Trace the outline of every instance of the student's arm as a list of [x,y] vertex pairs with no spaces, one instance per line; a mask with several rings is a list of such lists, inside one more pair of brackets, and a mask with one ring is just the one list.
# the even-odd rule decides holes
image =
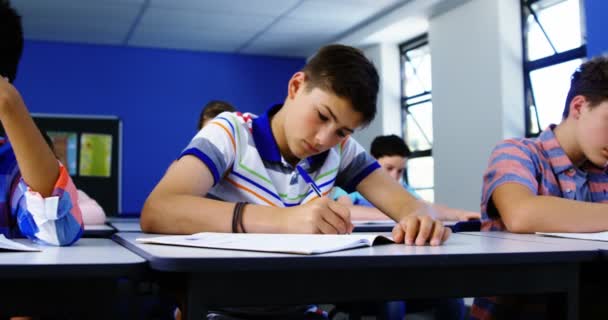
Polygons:
[[363,196],[371,202],[379,209],[398,222],[393,231],[393,236],[396,242],[404,242],[407,244],[425,245],[428,241],[433,245],[438,245],[447,240],[451,232],[449,228],[444,228],[441,222],[433,220],[429,214],[429,207],[424,201],[420,201],[416,199],[411,195],[396,181],[387,174],[381,170],[375,170],[366,177],[358,184],[357,189]]
[[467,211],[468,210],[457,209],[451,208],[444,205],[439,204],[435,204],[427,202],[432,208],[435,213],[435,218],[440,220],[453,221],[465,221],[475,219],[480,219],[481,216],[479,212]]
[[387,220],[392,219],[385,214],[381,211],[373,207],[368,207],[355,205],[349,207],[351,218],[353,221],[362,220]]
[[76,189],[64,167],[60,166],[49,147],[31,118],[17,90],[5,79],[0,77],[0,119],[12,146],[21,176],[10,196],[11,213],[16,217],[17,224],[22,234],[31,239],[54,245],[69,245],[79,239],[83,230],[81,213],[77,203],[78,199]]
[[34,190],[38,192],[44,197],[51,195],[55,184],[59,176],[59,167],[56,158],[33,121],[18,91],[4,78],[0,77],[0,119],[14,151],[22,176],[26,183]]
[[529,188],[517,183],[506,183],[497,187],[491,196],[492,202],[502,218],[505,225],[509,231],[519,233],[548,232],[596,232],[608,230],[608,205],[604,204],[578,201],[551,196],[542,196],[534,194]]
[[348,196],[343,196],[338,198],[337,202],[345,206],[350,210],[350,214],[352,221],[363,220],[385,220],[392,219],[379,210],[373,207],[369,207],[360,205],[353,205],[352,202]]
[[[204,198],[205,194],[209,191],[213,183],[213,177],[206,165],[194,156],[186,155],[171,165],[164,176],[149,196],[144,205],[141,216],[141,226],[143,231],[155,233],[178,234],[189,234],[199,232],[232,232],[232,216],[235,203],[226,202]],[[243,214],[243,222],[247,233],[345,233],[352,231],[348,209],[327,198],[323,197],[306,205],[287,208],[281,208],[250,204],[245,207]]]

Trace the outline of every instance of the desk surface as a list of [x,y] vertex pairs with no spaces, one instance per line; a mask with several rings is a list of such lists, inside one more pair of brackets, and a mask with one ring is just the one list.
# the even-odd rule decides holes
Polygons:
[[88,238],[92,237],[99,238],[109,238],[112,234],[116,232],[116,229],[109,225],[105,224],[101,225],[86,225],[84,226],[83,237],[87,237]]
[[555,237],[532,234],[519,234],[507,232],[488,231],[486,232],[463,232],[462,234],[487,238],[496,238],[507,239],[530,242],[547,244],[570,247],[578,247],[582,249],[590,248],[592,249],[599,250],[603,258],[608,257],[608,242],[566,238]]
[[119,232],[142,232],[139,219],[132,219],[124,220],[116,219],[108,223]]
[[82,238],[72,246],[62,247],[46,246],[33,243],[26,239],[17,239],[18,242],[40,248],[41,252],[0,252],[0,278],[8,278],[34,276],[72,276],[77,277],[126,275],[144,270],[146,263],[144,259],[109,239],[98,239]]
[[591,261],[598,256],[597,248],[571,245],[567,246],[508,239],[483,237],[454,233],[446,245],[436,247],[428,246],[420,247],[391,244],[309,256],[286,254],[211,249],[147,244],[141,244],[134,240],[139,237],[149,237],[158,235],[138,233],[116,233],[113,239],[148,260],[151,268],[160,271],[201,272],[205,271],[258,270],[272,271],[290,269],[342,268],[346,269],[395,267],[444,266],[463,266],[475,264],[507,264],[530,263],[573,262]]

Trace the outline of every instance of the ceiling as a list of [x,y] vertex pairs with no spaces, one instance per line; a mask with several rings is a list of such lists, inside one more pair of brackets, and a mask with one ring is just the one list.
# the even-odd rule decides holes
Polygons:
[[414,0],[54,0],[50,1],[32,0],[13,0],[12,4],[22,16],[26,39],[142,47],[229,52],[235,53],[306,57],[323,45],[340,39],[414,2],[418,7],[422,3],[435,4],[439,1]]

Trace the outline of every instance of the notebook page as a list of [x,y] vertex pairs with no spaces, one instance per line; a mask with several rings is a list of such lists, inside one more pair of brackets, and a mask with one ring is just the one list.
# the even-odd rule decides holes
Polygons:
[[307,254],[314,254],[330,252],[366,246],[371,246],[376,238],[380,237],[384,238],[388,243],[393,240],[386,237],[374,234],[326,235],[300,234],[255,234],[251,233],[245,234],[223,233],[198,233],[193,235],[181,236],[169,236],[150,238],[138,238],[137,242],[186,246],[223,249],[286,253]]

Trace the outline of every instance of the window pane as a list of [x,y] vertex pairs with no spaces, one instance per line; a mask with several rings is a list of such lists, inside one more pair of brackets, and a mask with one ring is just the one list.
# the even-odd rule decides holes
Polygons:
[[431,149],[433,140],[432,119],[432,102],[427,102],[417,105],[408,107],[409,113],[405,113],[404,118],[406,119],[404,131],[405,140],[409,147],[412,151],[425,150]]
[[431,91],[431,63],[430,50],[428,45],[423,46],[415,49],[409,50],[402,55],[402,60],[404,74],[403,79],[403,91],[406,97],[409,97]]
[[[541,24],[558,53],[579,47],[583,44],[583,39],[581,25],[581,15],[580,0],[547,0],[534,3],[532,7],[536,13]],[[530,13],[527,18],[527,25],[528,29],[527,40],[528,60],[532,61],[544,57],[555,54],[539,25]]]
[[567,62],[536,70],[532,71],[530,75],[532,86],[538,112],[538,116],[541,126],[542,131],[550,124],[558,124],[561,120],[567,94],[570,87],[570,77],[577,67],[582,63],[582,59],[576,59]]
[[418,158],[413,158],[409,159],[407,163],[407,167],[408,181],[410,186],[415,189],[422,188],[433,188],[434,184],[434,162],[433,157],[420,157]]
[[416,190],[416,193],[421,196],[421,198],[425,200],[430,202],[434,202],[434,189],[419,189],[421,190]]
[[539,128],[535,111],[535,108],[532,106],[529,107],[530,111],[530,121],[529,125],[530,129],[530,132],[534,134],[539,133],[543,129]]

